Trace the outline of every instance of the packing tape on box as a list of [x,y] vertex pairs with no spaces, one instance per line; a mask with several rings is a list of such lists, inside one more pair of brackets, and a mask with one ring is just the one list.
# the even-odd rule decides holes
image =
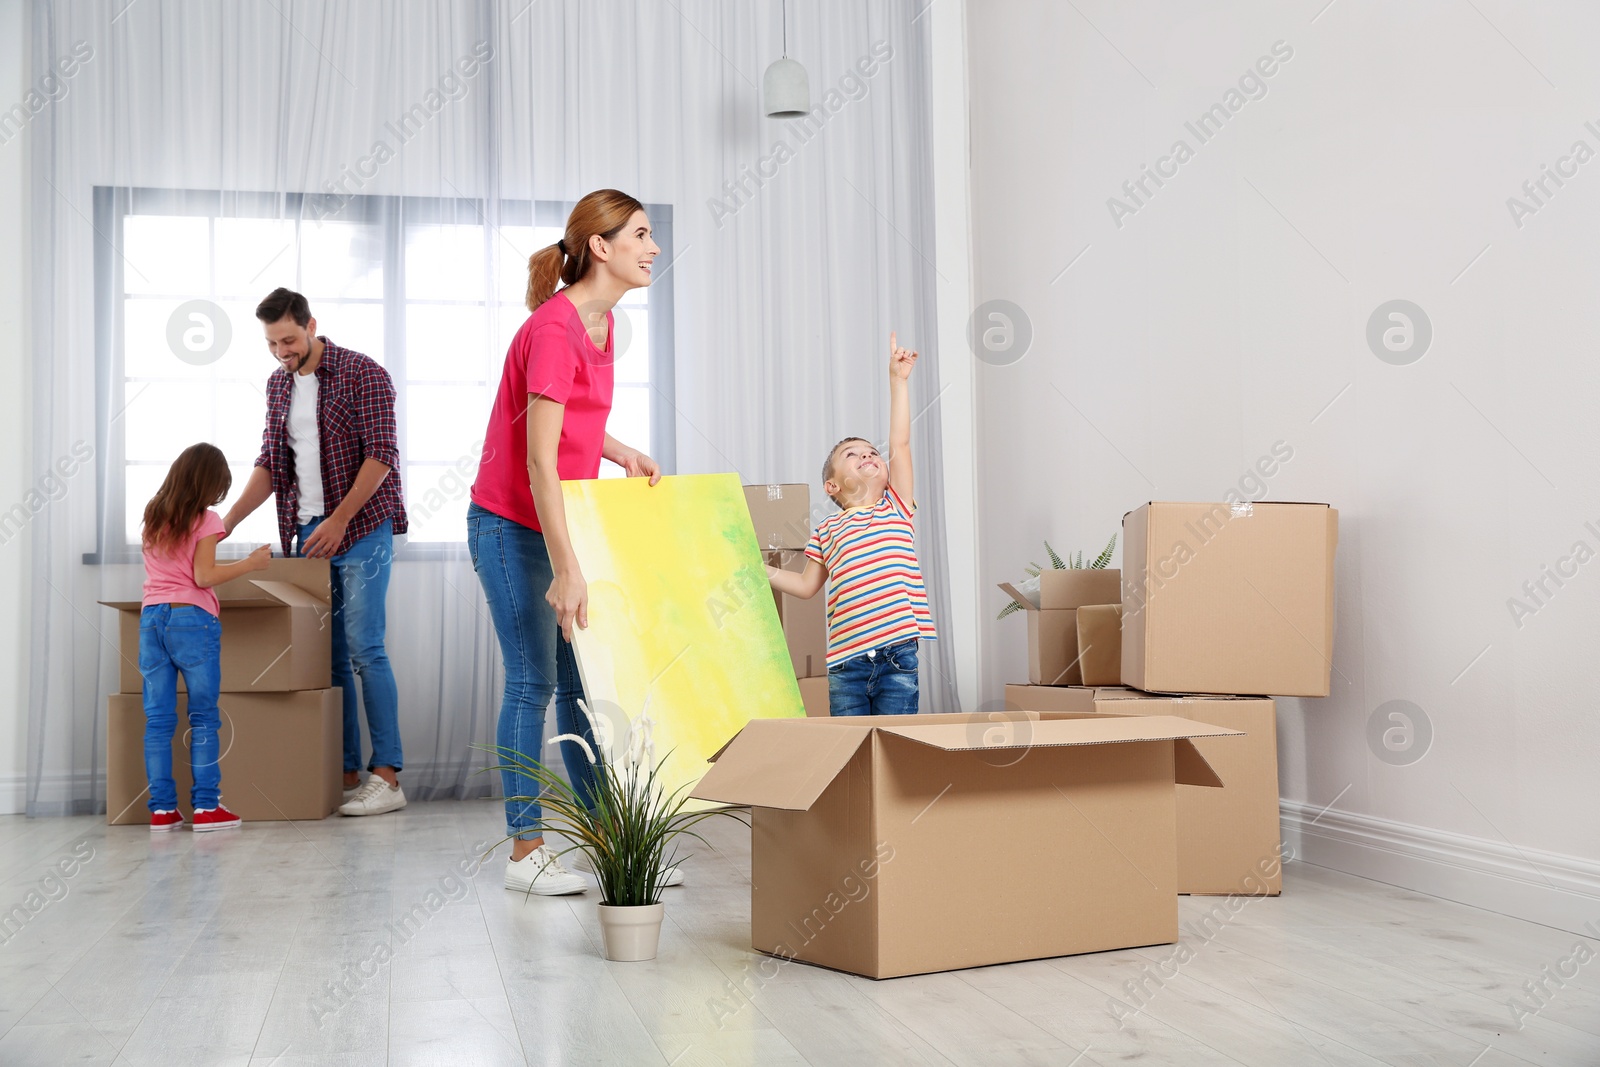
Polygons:
[[778,484],[770,484],[766,487],[768,501],[774,501],[781,500],[783,496],[782,486]]

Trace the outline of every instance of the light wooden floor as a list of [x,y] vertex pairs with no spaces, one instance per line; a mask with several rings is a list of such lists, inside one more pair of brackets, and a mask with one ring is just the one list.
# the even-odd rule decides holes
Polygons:
[[[246,825],[239,833],[149,835],[143,828],[108,828],[98,819],[0,821],[0,908],[39,909],[0,949],[0,1064],[248,1064],[781,1064],[1207,1064],[1497,1067],[1521,1063],[1600,1066],[1600,958],[1590,961],[1519,1028],[1508,1001],[1573,954],[1576,936],[1298,863],[1289,867],[1282,899],[1182,899],[1185,925],[1217,909],[1212,934],[1186,934],[1193,958],[1173,969],[1170,946],[876,982],[795,964],[778,967],[748,950],[748,831],[721,820],[710,829],[715,848],[689,861],[690,885],[670,892],[660,959],[650,964],[608,964],[599,957],[593,898],[531,899],[502,890],[496,861],[467,883],[452,874],[499,825],[493,805],[440,802],[374,818]],[[45,874],[74,851],[91,857],[72,878],[53,882]],[[341,978],[356,991],[340,1004],[310,1000]],[[1143,1010],[1118,1024],[1110,998]],[[390,922],[420,905],[421,919],[398,931]],[[951,861],[982,864],[981,844]]]

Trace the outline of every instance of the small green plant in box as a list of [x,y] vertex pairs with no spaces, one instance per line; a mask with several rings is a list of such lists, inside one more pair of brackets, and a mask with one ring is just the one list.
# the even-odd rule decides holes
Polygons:
[[[1111,561],[1116,541],[1114,533],[1104,549],[1096,556],[1087,560],[1081,550],[1073,557],[1064,560],[1047,542],[1043,542],[1053,570],[1077,569],[1106,569]],[[1040,586],[1039,576],[1043,568],[1035,563],[1031,563],[1025,568],[1029,577],[1018,584],[1018,589],[1038,605]],[[997,620],[1021,609],[1021,605],[1013,600],[1007,603],[997,615]]]

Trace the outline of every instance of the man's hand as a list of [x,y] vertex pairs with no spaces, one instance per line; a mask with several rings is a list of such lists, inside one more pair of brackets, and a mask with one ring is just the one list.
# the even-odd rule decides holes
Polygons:
[[337,552],[346,532],[348,522],[335,516],[331,515],[322,521],[301,546],[303,556],[315,558],[331,557]]
[[627,448],[618,458],[617,463],[624,468],[628,477],[649,477],[649,483],[652,487],[659,482],[662,476],[658,462],[637,449]]
[[907,381],[919,355],[915,350],[909,350],[898,345],[896,332],[891,331],[891,350],[890,371],[891,377]]

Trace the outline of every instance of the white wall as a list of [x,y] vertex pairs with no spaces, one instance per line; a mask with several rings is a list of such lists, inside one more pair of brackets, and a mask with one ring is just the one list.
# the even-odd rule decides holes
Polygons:
[[[9,385],[0,390],[0,457],[0,512],[22,499],[30,480],[29,392],[25,265],[27,252],[26,137],[0,144],[0,375]],[[26,533],[0,546],[0,814],[22,811],[26,756],[27,659],[28,653],[27,538]],[[0,108],[10,109],[26,92],[28,63],[25,0],[0,0]]]
[[[1600,152],[1600,73],[1585,50],[1600,32],[1600,9],[1576,2],[1382,5],[1370,0],[1318,4],[1128,5],[991,0],[968,11],[975,299],[1009,299],[1024,309],[1034,332],[1030,351],[1014,366],[980,366],[978,428],[985,699],[1025,673],[1021,618],[992,621],[1004,597],[992,587],[1041,557],[1043,537],[1060,549],[1098,549],[1128,509],[1147,499],[1217,499],[1281,440],[1294,454],[1268,483],[1267,499],[1332,501],[1341,511],[1334,695],[1279,703],[1281,781],[1287,824],[1311,859],[1564,925],[1599,916],[1600,784],[1595,648],[1600,647],[1600,562],[1585,566],[1518,628],[1506,601],[1581,540],[1600,552],[1600,491],[1596,491],[1599,300],[1600,161],[1587,163],[1518,228],[1506,200],[1580,141]],[[1418,303],[1433,324],[1432,347],[1412,366],[1380,362],[1365,339],[1368,316],[1395,297]],[[1382,762],[1366,740],[1369,715],[1394,698],[1415,702],[1433,727],[1432,748],[1409,766]],[[1293,54],[1206,144],[1186,128],[1281,40]],[[1183,139],[1195,154],[1138,205],[1120,188]],[[1115,195],[1137,210],[1116,223],[1107,203]]]

